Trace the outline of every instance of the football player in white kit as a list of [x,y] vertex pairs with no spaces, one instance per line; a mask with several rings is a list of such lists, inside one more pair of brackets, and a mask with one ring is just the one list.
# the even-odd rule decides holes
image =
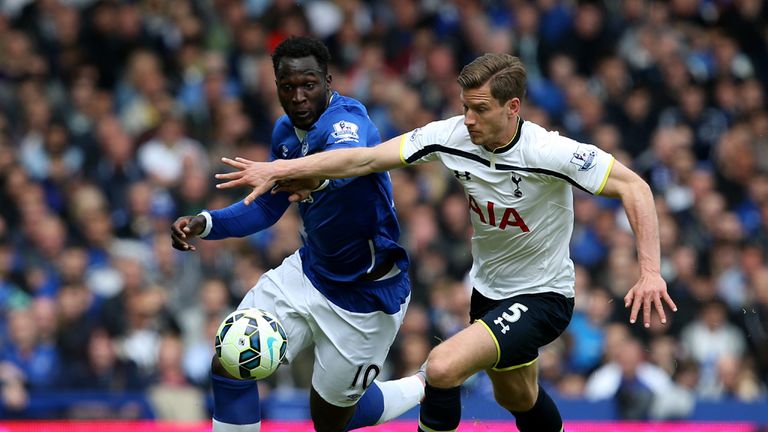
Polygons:
[[[569,254],[569,243],[573,228],[573,186],[590,193],[621,198],[635,237],[641,277],[624,297],[625,307],[631,307],[630,322],[634,323],[642,309],[644,325],[648,327],[654,309],[665,324],[664,302],[674,311],[676,307],[661,276],[658,224],[651,188],[641,178],[610,155],[593,145],[576,142],[519,117],[526,86],[526,71],[519,58],[506,54],[485,54],[464,67],[459,77],[465,114],[429,124],[371,148],[344,149],[319,153],[309,157],[264,164],[239,158],[223,160],[239,171],[217,175],[221,188],[249,185],[255,188],[246,201],[254,199],[284,179],[313,178],[344,178],[438,160],[451,170],[466,191],[474,234],[472,238],[473,265],[470,274],[473,287],[470,316],[472,325],[435,347],[428,357],[426,395],[420,410],[419,429],[426,432],[456,430],[460,420],[459,386],[474,373],[484,369],[490,377],[497,402],[513,414],[520,432],[555,432],[564,430],[558,408],[538,383],[537,365],[538,349],[557,338],[566,328],[573,314],[574,270]],[[300,200],[307,192],[287,185],[282,189],[293,193],[291,200]]]

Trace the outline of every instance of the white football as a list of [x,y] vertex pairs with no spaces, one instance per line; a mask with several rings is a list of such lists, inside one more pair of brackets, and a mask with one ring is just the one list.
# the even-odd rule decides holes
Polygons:
[[281,323],[271,313],[255,308],[235,310],[224,319],[217,331],[215,339],[215,348],[216,354],[226,371],[236,378],[245,380],[252,379],[259,380],[267,377],[275,372],[285,357],[287,345],[286,333]]

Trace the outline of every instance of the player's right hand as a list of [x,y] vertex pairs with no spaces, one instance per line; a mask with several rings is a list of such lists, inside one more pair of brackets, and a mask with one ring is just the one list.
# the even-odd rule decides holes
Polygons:
[[204,216],[200,215],[194,216],[184,216],[180,217],[171,225],[172,241],[172,246],[176,249],[183,251],[196,251],[196,247],[188,242],[189,240],[201,234],[204,230],[206,226],[206,220]]
[[288,179],[284,180],[276,181],[276,186],[272,189],[272,193],[286,192],[289,193],[289,201],[294,202],[299,202],[308,199],[311,195],[312,191],[318,187],[323,182],[316,179]]

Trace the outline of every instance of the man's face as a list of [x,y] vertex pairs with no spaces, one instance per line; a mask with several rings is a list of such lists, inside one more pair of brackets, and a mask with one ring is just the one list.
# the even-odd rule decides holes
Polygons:
[[331,80],[331,75],[324,74],[314,57],[309,56],[300,58],[284,58],[280,60],[276,75],[277,94],[282,107],[295,127],[307,130],[315,123],[327,106],[330,94],[329,87]]
[[506,136],[512,121],[516,121],[514,104],[515,100],[519,108],[519,99],[514,98],[502,105],[491,94],[489,85],[487,83],[481,87],[474,89],[463,89],[461,95],[462,102],[464,106],[465,116],[464,123],[469,132],[471,141],[478,146],[483,146],[490,150],[506,145],[511,138]]

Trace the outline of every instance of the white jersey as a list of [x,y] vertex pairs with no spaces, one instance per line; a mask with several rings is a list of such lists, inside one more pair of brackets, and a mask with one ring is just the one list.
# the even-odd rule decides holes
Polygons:
[[555,292],[574,297],[574,267],[569,255],[569,245],[574,222],[572,185],[593,194],[599,194],[606,182],[614,161],[611,155],[592,145],[580,143],[545,129],[533,123],[519,119],[517,136],[505,147],[490,151],[472,143],[462,115],[445,120],[434,122],[405,134],[401,142],[400,157],[405,164],[415,164],[439,160],[450,170],[463,186],[467,196],[474,233],[472,239],[473,264],[470,273],[471,283],[483,296],[497,300],[521,294]]

